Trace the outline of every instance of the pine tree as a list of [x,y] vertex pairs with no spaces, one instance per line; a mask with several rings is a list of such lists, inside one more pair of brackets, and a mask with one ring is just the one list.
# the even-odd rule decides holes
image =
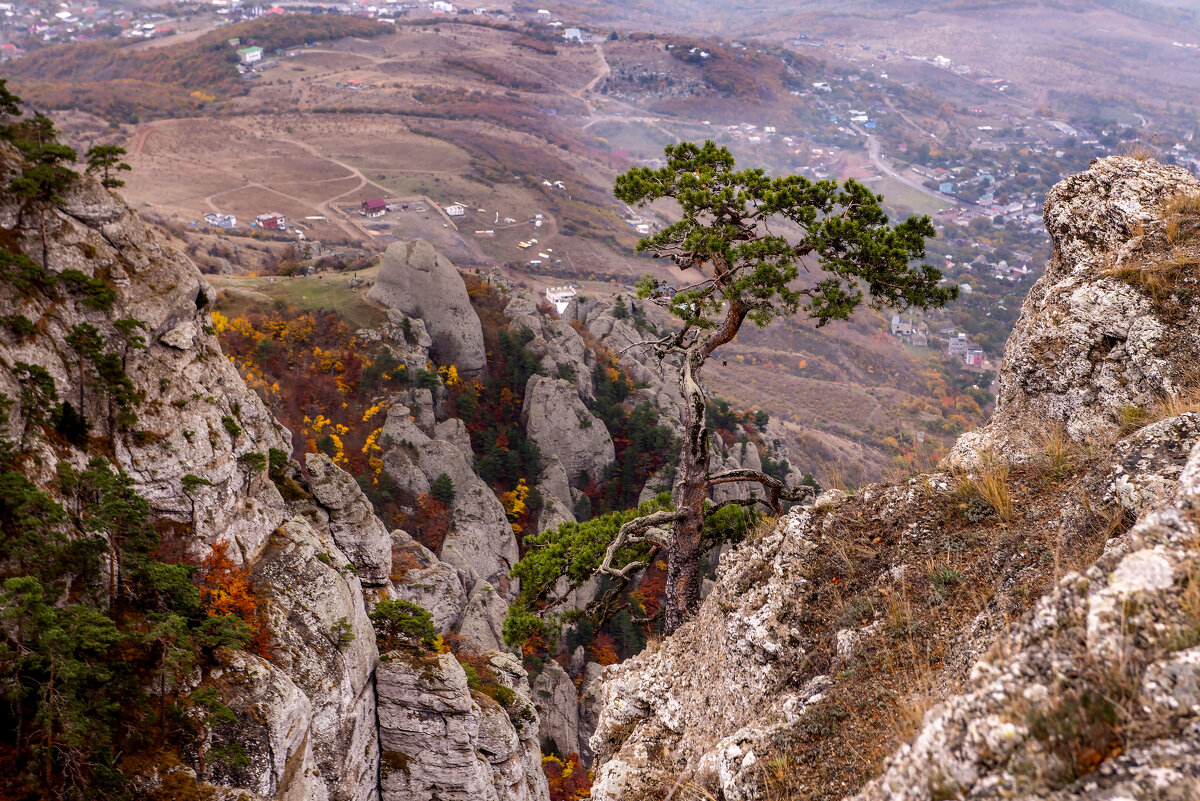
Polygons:
[[[670,259],[681,271],[698,270],[704,278],[666,298],[659,281],[649,276],[638,283],[638,296],[664,306],[682,323],[676,331],[638,344],[675,372],[684,404],[683,438],[678,453],[678,474],[672,504],[624,522],[609,542],[596,571],[617,585],[625,585],[663,550],[668,559],[665,631],[670,634],[689,617],[699,602],[701,554],[722,534],[705,524],[734,504],[745,506],[759,501],[778,511],[782,501],[800,498],[781,481],[760,471],[741,469],[710,472],[710,430],[701,372],[714,351],[733,340],[747,320],[762,328],[775,319],[804,312],[820,327],[832,321],[849,319],[864,302],[874,308],[942,306],[956,296],[956,288],[938,286],[943,277],[936,268],[918,263],[934,230],[928,217],[914,217],[892,225],[881,207],[882,199],[854,180],[813,182],[801,176],[768,177],[762,169],[736,170],[731,152],[710,142],[699,145],[687,142],[666,147],[666,165],[660,168],[637,167],[616,178],[615,197],[635,207],[669,197],[679,205],[682,219],[638,243],[638,251]],[[764,487],[763,498],[709,503],[714,486],[749,481]]]
[[95,145],[86,152],[85,157],[87,164],[86,173],[90,175],[101,171],[101,184],[107,188],[116,188],[124,185],[124,181],[110,175],[110,171],[130,171],[131,167],[119,158],[128,152],[123,148],[113,145]]
[[6,190],[27,201],[26,206],[35,205],[39,215],[42,245],[42,266],[48,268],[48,241],[46,227],[46,217],[48,209],[63,202],[61,196],[78,179],[78,174],[64,165],[77,161],[76,150],[55,141],[56,132],[52,122],[39,112],[28,126],[33,136],[33,141],[22,140],[17,143],[26,162],[20,175],[10,181]]

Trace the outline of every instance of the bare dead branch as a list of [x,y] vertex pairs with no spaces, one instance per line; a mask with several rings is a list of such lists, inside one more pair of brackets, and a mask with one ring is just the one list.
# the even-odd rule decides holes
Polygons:
[[[749,502],[738,504],[749,506],[756,502],[761,502],[775,510],[781,509],[780,501],[785,500],[798,503],[810,497],[813,493],[812,487],[804,486],[794,490],[788,489],[784,483],[762,472],[745,468],[740,468],[712,474],[706,479],[706,487],[710,488],[721,484],[746,482],[762,484],[769,494],[769,499],[743,499]],[[725,505],[732,505],[729,501],[723,502],[707,512],[708,515]]]
[[707,517],[728,506],[740,506],[749,507],[760,503],[765,506],[771,509],[771,504],[767,498],[763,498],[753,497],[754,498],[736,499],[729,499],[713,505],[705,510],[705,516]]

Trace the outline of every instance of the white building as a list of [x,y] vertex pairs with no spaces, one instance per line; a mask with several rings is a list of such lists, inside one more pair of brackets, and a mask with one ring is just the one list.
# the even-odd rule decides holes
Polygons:
[[237,50],[240,62],[245,65],[252,64],[261,61],[263,54],[263,48],[256,46],[251,46]]
[[237,224],[237,219],[235,215],[229,214],[212,213],[205,216],[206,223],[212,226],[227,229],[235,228]]
[[576,297],[577,293],[576,288],[569,286],[549,288],[545,291],[546,299],[555,306],[556,310],[560,315],[564,313],[570,301]]
[[465,215],[465,207],[461,204],[455,203],[445,207],[444,212],[451,217],[460,217]]

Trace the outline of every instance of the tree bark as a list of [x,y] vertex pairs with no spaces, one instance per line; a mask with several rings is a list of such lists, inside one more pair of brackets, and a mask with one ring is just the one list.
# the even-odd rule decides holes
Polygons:
[[707,498],[709,462],[709,432],[706,425],[706,404],[703,390],[699,383],[699,374],[705,362],[715,349],[735,338],[747,311],[739,302],[729,302],[724,319],[720,325],[686,350],[680,370],[680,386],[684,404],[684,447],[681,454],[680,476],[675,487],[675,501],[680,514],[675,523],[667,550],[668,564],[664,610],[664,630],[670,635],[692,615],[699,603],[700,585],[699,565],[703,537],[704,503]]

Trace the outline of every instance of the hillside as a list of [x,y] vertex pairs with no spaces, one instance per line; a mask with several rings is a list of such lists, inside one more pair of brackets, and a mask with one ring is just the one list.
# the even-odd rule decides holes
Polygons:
[[[535,292],[570,281],[588,298],[610,298],[648,271],[673,284],[687,278],[633,254],[637,220],[611,198],[612,178],[634,161],[661,156],[661,145],[675,138],[718,138],[744,160],[782,170],[802,168],[817,140],[842,137],[819,102],[795,103],[795,88],[826,76],[829,66],[799,55],[749,54],[700,39],[632,37],[586,47],[558,44],[536,27],[489,24],[420,25],[416,20],[385,36],[336,40],[288,50],[276,65],[239,84],[232,95],[200,89],[224,99],[193,117],[158,120],[123,129],[119,137],[94,117],[74,113],[63,119],[79,142],[120,141],[129,151],[128,196],[187,245],[188,253],[209,271],[234,274],[231,283],[311,308],[326,308],[260,276],[345,265],[354,273],[395,239],[426,238],[459,266],[501,266],[513,281]],[[934,348],[910,353],[897,346],[881,318],[821,332],[797,324],[735,345],[717,390],[742,407],[761,406],[784,424],[794,458],[815,473],[858,480],[943,453],[956,426],[979,424],[981,413],[956,399],[982,379],[940,364]],[[84,75],[67,59],[51,64],[51,49],[22,61],[20,86],[32,89],[38,102],[53,101],[48,80],[108,83],[103,69]],[[216,44],[215,32],[194,41],[125,53],[112,63],[150,69],[166,58],[164,73],[187,75],[194,60]],[[792,135],[816,138],[802,148],[776,141],[761,150],[716,129],[718,122],[745,120],[747,113]],[[952,318],[997,351],[1010,323],[970,312]],[[971,274],[984,306],[1021,290]],[[392,210],[379,219],[361,217],[359,203],[380,196],[392,199]],[[264,230],[248,223],[266,210],[286,215],[289,231]],[[996,229],[997,249],[1030,247],[1032,260],[1040,258],[1038,242],[1027,245],[1006,229]],[[215,212],[237,215],[239,226],[225,230],[196,223]],[[668,222],[672,212],[666,207],[643,213],[647,229]],[[921,194],[896,183],[898,196],[926,211]],[[828,165],[861,176],[849,151]],[[437,210],[453,201],[464,205],[464,216],[451,221]],[[261,39],[279,22],[258,21],[248,34]],[[712,46],[712,57],[699,64],[686,51]],[[787,391],[769,378],[781,367],[790,375]],[[670,69],[677,87],[646,77]],[[944,408],[963,418],[945,428]],[[119,120],[111,109],[75,104]],[[290,22],[274,39],[296,35]],[[812,399],[797,406],[787,402],[792,395]],[[919,431],[930,447],[913,448]],[[946,389],[928,373],[944,373]],[[234,50],[225,44],[221,64]],[[151,116],[177,114],[167,107]],[[970,403],[987,406],[985,394]]]

